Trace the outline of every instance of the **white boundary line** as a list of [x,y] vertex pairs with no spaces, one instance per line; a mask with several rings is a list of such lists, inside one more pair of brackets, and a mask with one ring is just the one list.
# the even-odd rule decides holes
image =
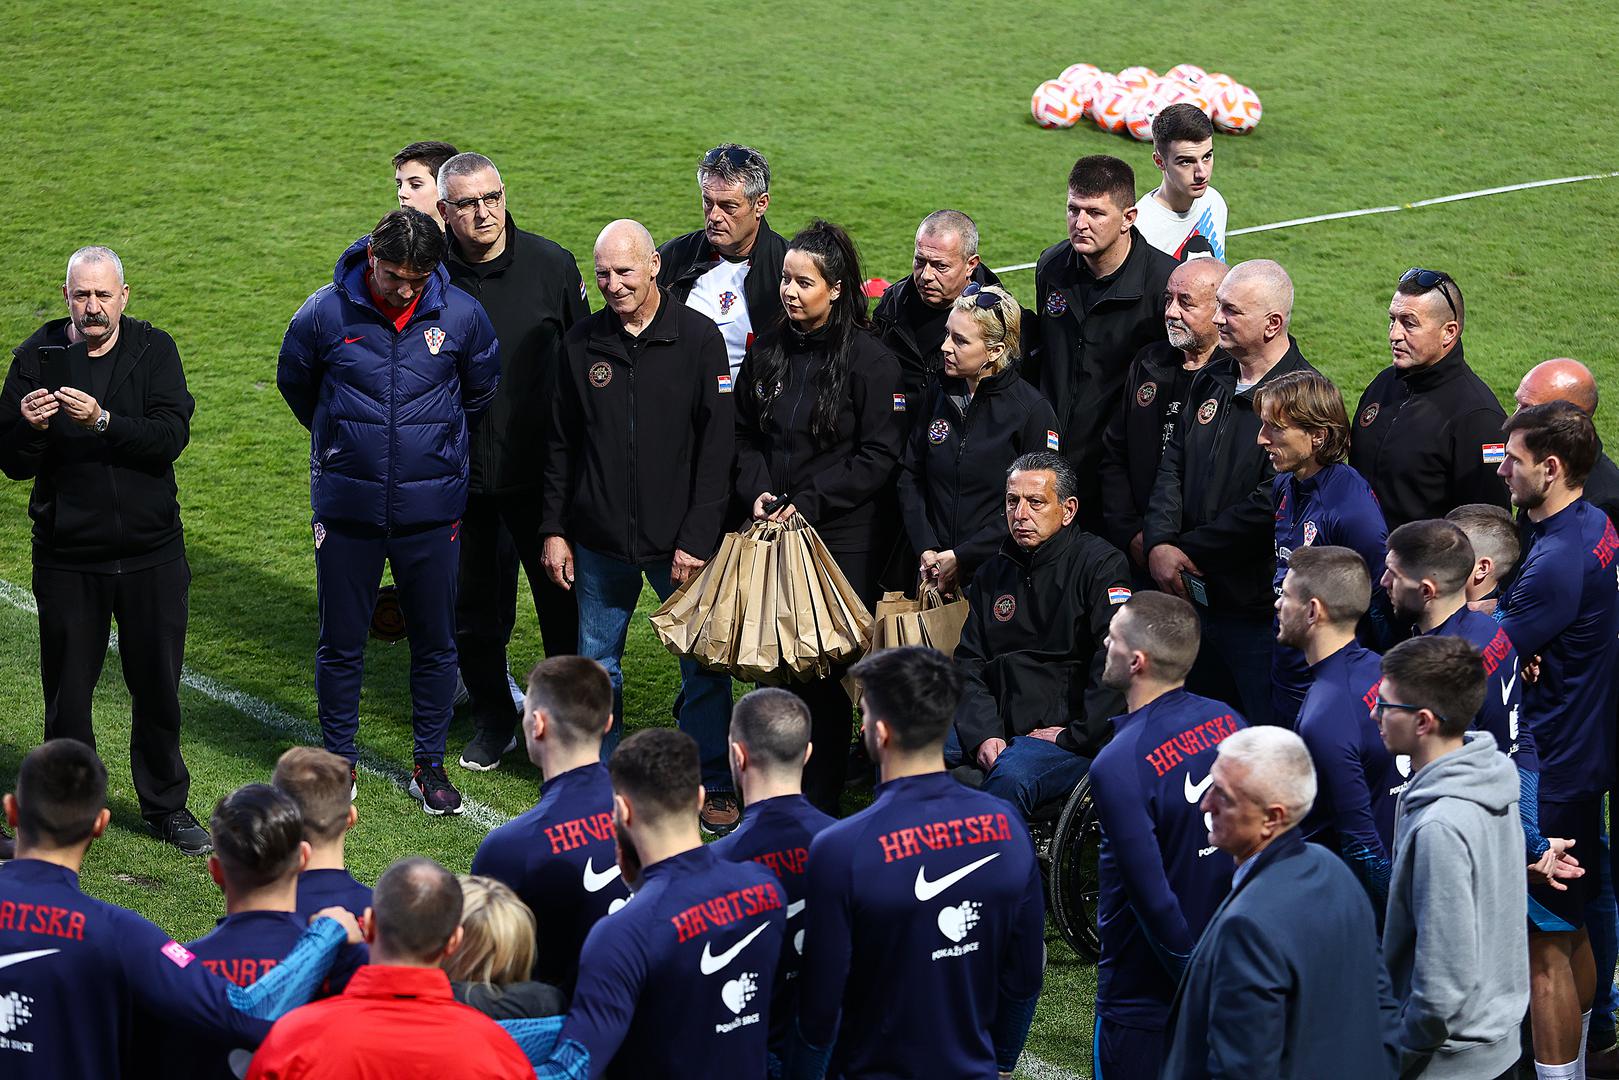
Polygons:
[[[1606,172],[1528,182],[1488,188],[1394,205],[1374,207],[1316,215],[1232,230],[1227,235],[1232,237],[1271,231],[1314,223],[1390,213],[1415,208],[1461,201],[1498,194],[1573,183],[1619,177],[1619,171]],[[992,269],[998,275],[1034,269],[1038,263],[1028,262]]]
[[[278,707],[200,673],[189,667],[182,669],[181,685],[240,713],[272,731],[287,734],[308,745],[320,745],[320,735],[316,726]],[[357,767],[362,773],[388,781],[402,792],[407,791],[411,778],[403,769],[363,749]],[[463,796],[463,817],[488,831],[509,821],[505,815],[475,800]],[[31,591],[8,581],[0,580],[0,600],[30,614],[37,614],[37,604]],[[108,645],[116,649],[116,634]]]
[[[186,667],[182,672],[181,682],[183,686],[213,701],[235,710],[270,730],[291,735],[306,744],[318,745],[320,736],[315,726],[274,705]],[[1034,1080],[1086,1080],[1079,1074],[1069,1072],[1025,1050],[1015,1075]],[[407,789],[410,778],[403,770],[362,750],[358,767],[361,772],[386,780],[402,792]],[[492,808],[463,796],[463,817],[489,831],[511,820]],[[0,578],[0,600],[29,614],[37,614],[37,603],[31,591]],[[109,643],[109,648],[117,648],[115,633]]]

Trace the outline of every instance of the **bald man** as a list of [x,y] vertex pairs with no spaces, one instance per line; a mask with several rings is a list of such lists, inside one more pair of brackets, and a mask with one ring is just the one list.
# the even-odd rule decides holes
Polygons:
[[[1594,376],[1584,364],[1569,358],[1556,358],[1539,363],[1525,375],[1514,393],[1517,410],[1552,401],[1569,401],[1595,420],[1599,396]],[[1586,481],[1584,492],[1585,499],[1602,510],[1615,522],[1619,524],[1619,468],[1604,451],[1599,451],[1597,461]]]
[[1102,469],[1102,509],[1105,538],[1127,553],[1140,586],[1148,586],[1143,534],[1144,519],[1163,452],[1184,410],[1194,376],[1219,353],[1218,329],[1213,320],[1216,309],[1216,291],[1229,269],[1217,259],[1202,258],[1181,264],[1170,276],[1165,290],[1165,324],[1167,339],[1144,346],[1136,355],[1127,374],[1120,408],[1114,413],[1103,436]]
[[493,324],[500,346],[501,383],[488,409],[469,425],[469,494],[460,525],[461,554],[456,617],[457,661],[470,698],[475,735],[460,753],[459,765],[478,772],[493,769],[517,743],[521,698],[514,704],[508,684],[507,648],[515,623],[519,561],[525,570],[547,656],[566,655],[577,651],[577,609],[572,594],[556,587],[542,571],[537,503],[555,373],[561,361],[563,335],[590,310],[574,254],[545,237],[518,229],[510,209],[510,194],[492,160],[477,153],[450,156],[436,167],[438,213],[446,225],[446,266],[451,282],[476,298]]
[[1269,723],[1275,553],[1271,461],[1257,441],[1261,420],[1252,403],[1255,389],[1287,373],[1313,370],[1289,333],[1295,291],[1286,270],[1272,260],[1251,260],[1234,266],[1217,286],[1212,320],[1221,353],[1193,376],[1185,413],[1167,443],[1143,524],[1148,571],[1159,588],[1192,601],[1201,618],[1204,647],[1186,682],[1192,692],[1226,701],[1254,723]]
[[1462,342],[1466,306],[1458,283],[1444,272],[1413,268],[1402,275],[1390,304],[1388,340],[1393,362],[1368,385],[1351,420],[1350,464],[1370,483],[1380,502],[1390,531],[1410,521],[1441,517],[1459,505],[1478,502],[1508,507],[1509,493],[1495,471],[1505,455],[1504,412],[1494,394],[1465,361]]
[[[601,750],[606,759],[623,725],[621,660],[627,628],[645,580],[665,599],[711,558],[721,539],[734,447],[733,386],[724,338],[711,318],[677,301],[656,283],[661,261],[651,235],[641,223],[619,219],[602,230],[594,249],[595,280],[606,307],[576,323],[564,339],[564,355],[554,399],[538,531],[545,537],[543,564],[552,583],[575,594],[579,607],[579,653],[604,665],[613,682],[615,722]],[[726,748],[731,700],[730,680],[681,660],[683,692],[678,724],[699,743],[707,801],[735,806]]]

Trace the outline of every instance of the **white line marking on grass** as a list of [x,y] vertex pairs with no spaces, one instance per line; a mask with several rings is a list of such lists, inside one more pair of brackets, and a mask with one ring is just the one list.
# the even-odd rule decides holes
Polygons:
[[1026,1078],[1026,1080],[1089,1080],[1085,1076],[1070,1071],[1048,1062],[1029,1052],[1025,1051],[1021,1056],[1017,1067],[1014,1072],[1014,1077]]
[[[1482,189],[1445,196],[1423,199],[1396,205],[1374,207],[1316,215],[1232,230],[1226,235],[1237,236],[1266,232],[1308,224],[1382,214],[1512,192],[1581,182],[1619,177],[1619,171],[1608,172],[1534,181]],[[996,275],[1035,269],[1037,262],[1028,262],[992,269]]]
[[[235,710],[270,730],[289,735],[308,745],[321,745],[320,734],[316,726],[280,708],[185,666],[182,671],[181,685],[211,700]],[[386,780],[402,792],[406,792],[412,776],[401,768],[363,749],[357,767],[363,773]],[[488,830],[504,825],[509,818],[490,807],[463,796],[463,817]],[[31,591],[8,581],[0,580],[0,600],[31,614],[37,614],[37,604]],[[108,644],[116,649],[116,634]]]

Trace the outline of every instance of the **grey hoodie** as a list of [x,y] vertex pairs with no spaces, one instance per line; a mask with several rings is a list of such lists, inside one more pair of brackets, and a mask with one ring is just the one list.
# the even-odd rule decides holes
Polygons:
[[1400,1009],[1397,1026],[1401,1078],[1494,1078],[1511,1067],[1519,1055],[1519,1028],[1528,1006],[1529,986],[1524,840],[1518,814],[1519,781],[1516,768],[1486,731],[1467,732],[1463,747],[1431,762],[1412,776],[1398,803],[1383,955]]

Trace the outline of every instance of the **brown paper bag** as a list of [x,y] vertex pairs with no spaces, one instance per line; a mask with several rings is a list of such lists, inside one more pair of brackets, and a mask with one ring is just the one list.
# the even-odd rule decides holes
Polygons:
[[[890,648],[913,645],[932,648],[952,657],[969,610],[965,599],[946,600],[932,585],[921,584],[914,600],[899,592],[886,592],[878,604],[873,619],[868,655]],[[856,679],[845,677],[844,685],[852,700],[858,704],[860,690]]]
[[734,557],[738,534],[726,534],[717,553],[700,571],[677,589],[650,617],[654,630],[667,649],[679,657],[694,656],[695,643],[715,604],[724,565]]
[[733,675],[753,682],[773,679],[781,663],[781,651],[777,631],[777,578],[775,562],[782,530],[777,526],[767,523],[765,527],[744,536],[739,546],[739,601],[741,613]]
[[841,570],[817,533],[806,524],[803,531],[827,595],[829,613],[834,623],[822,632],[822,644],[831,660],[839,663],[853,660],[866,650],[871,634],[872,616]]

